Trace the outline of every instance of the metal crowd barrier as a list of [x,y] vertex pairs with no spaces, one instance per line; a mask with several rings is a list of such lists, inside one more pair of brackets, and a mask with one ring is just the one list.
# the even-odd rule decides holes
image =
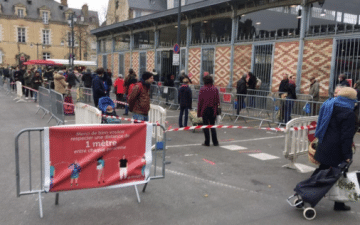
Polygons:
[[312,171],[313,168],[302,164],[296,163],[296,159],[301,155],[308,154],[309,141],[308,140],[308,129],[298,130],[290,130],[294,127],[308,126],[313,121],[317,121],[319,116],[312,116],[310,117],[304,117],[296,118],[290,121],[286,124],[284,152],[283,153],[285,158],[290,160],[289,164],[282,166],[288,168],[295,169],[303,173]]
[[17,97],[13,100],[16,100],[16,103],[22,102],[26,102],[23,98],[23,92],[22,83],[20,81],[16,81],[16,89]]
[[6,93],[7,95],[11,94],[11,85],[10,78],[6,78],[5,81],[6,85],[5,83],[6,89]]
[[247,89],[247,94],[250,95],[262,96],[266,97],[268,96],[272,96],[273,92],[269,91],[260,90],[256,89]]
[[[19,131],[15,138],[15,154],[16,176],[16,196],[19,197],[25,195],[30,195],[37,194],[38,196],[40,217],[43,218],[42,194],[45,193],[45,182],[44,178],[45,174],[45,162],[44,158],[45,150],[45,145],[44,128],[30,128]],[[152,157],[152,166],[150,172],[150,180],[161,179],[165,178],[165,166],[171,163],[166,161],[165,157],[166,141],[166,128],[160,125],[160,130],[163,134],[163,142],[158,142],[153,146]],[[58,205],[59,196],[59,192],[57,192],[55,198],[55,205]],[[146,183],[143,188],[143,192],[145,192],[148,183]],[[104,189],[110,189],[114,187],[104,187]],[[138,200],[140,202],[139,196],[136,188]]]
[[4,89],[3,85],[4,87],[4,80],[2,76],[0,76],[0,91]]
[[44,114],[42,118],[47,114],[50,113],[51,109],[51,103],[50,90],[43,87],[39,87],[38,97],[39,107],[38,111],[36,113],[40,112],[39,111],[39,110],[43,110],[44,112]]
[[79,102],[90,104],[93,103],[92,90],[92,88],[80,87],[79,86],[76,90],[76,101]]
[[[150,104],[150,110],[148,115],[150,124],[151,123],[157,123],[164,127],[166,127],[166,109],[162,108],[161,106],[157,105]],[[164,137],[162,132],[161,131],[161,127],[157,126],[153,131],[153,138],[155,138],[157,142],[159,141],[163,141]]]
[[102,118],[102,112],[97,108],[93,106],[92,106],[82,103],[79,102],[75,104],[75,124],[101,124]]
[[61,124],[65,124],[65,121],[64,106],[63,107],[64,102],[63,95],[53,90],[50,90],[51,108],[51,116],[48,122],[49,123],[53,118],[56,119],[58,125]]
[[161,104],[169,105],[169,109],[174,106],[175,107],[178,109],[179,108],[178,99],[178,89],[174,87],[172,87],[162,86],[158,88],[160,89],[159,104],[163,103]]
[[150,95],[151,103],[158,104],[159,104],[160,98],[160,89],[158,85],[151,85],[150,88]]

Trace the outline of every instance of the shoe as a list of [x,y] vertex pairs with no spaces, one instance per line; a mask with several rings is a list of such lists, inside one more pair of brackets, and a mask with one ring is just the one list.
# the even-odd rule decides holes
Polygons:
[[337,202],[335,202],[334,206],[334,210],[337,211],[350,211],[351,209],[351,207],[347,206],[343,203]]
[[128,116],[126,115],[129,115],[124,113],[123,115]]
[[206,146],[209,147],[211,145],[203,143],[202,142],[202,146]]
[[219,146],[219,143],[215,144],[212,145],[216,146]]
[[25,97],[26,100],[30,98],[26,97]]

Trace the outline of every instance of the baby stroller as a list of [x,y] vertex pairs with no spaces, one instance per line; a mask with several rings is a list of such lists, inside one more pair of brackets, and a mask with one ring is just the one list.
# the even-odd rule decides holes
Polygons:
[[[117,116],[117,115],[115,111],[115,105],[113,101],[110,97],[102,97],[101,99],[100,97],[98,104],[98,108],[102,111],[102,115],[113,116]],[[121,120],[117,118],[103,117],[102,118],[102,123],[105,124],[121,124]]]
[[294,190],[296,193],[287,199],[288,203],[292,206],[303,210],[303,216],[308,220],[313,220],[316,216],[316,211],[314,208],[323,197],[328,197],[330,200],[340,202],[355,202],[360,200],[360,190],[359,186],[360,172],[353,172],[347,173],[348,169],[352,162],[349,163],[343,162],[336,168],[332,167],[328,169],[324,170],[315,171],[311,177],[297,184]]

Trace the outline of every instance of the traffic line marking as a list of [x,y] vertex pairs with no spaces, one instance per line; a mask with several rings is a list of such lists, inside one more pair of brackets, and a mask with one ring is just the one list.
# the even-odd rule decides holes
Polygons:
[[232,151],[244,150],[248,148],[236,145],[229,145],[225,146],[219,146],[226,149]]
[[275,156],[265,153],[258,153],[254,154],[249,154],[249,156],[256,158],[260,160],[264,160],[262,161],[267,160],[277,159],[280,157]]

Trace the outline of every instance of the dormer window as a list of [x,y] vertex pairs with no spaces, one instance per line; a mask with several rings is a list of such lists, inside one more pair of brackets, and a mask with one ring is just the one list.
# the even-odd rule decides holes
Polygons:
[[17,12],[18,17],[20,18],[24,18],[24,9],[18,9]]
[[42,19],[44,24],[48,24],[49,22],[49,12],[43,11],[42,14]]

